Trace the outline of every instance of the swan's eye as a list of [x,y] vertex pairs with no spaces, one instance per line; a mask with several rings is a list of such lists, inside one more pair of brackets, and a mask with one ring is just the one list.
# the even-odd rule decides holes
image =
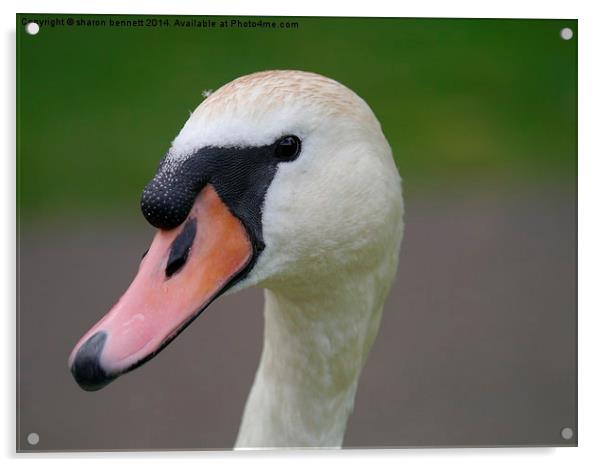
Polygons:
[[289,135],[282,138],[278,141],[276,145],[275,154],[277,158],[285,161],[289,161],[293,160],[297,158],[301,150],[301,141],[298,137],[293,135]]

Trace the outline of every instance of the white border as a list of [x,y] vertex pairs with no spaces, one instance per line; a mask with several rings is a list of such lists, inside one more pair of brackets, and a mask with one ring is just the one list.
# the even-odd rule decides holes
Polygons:
[[[444,462],[447,466],[486,465],[505,465],[525,462],[533,466],[588,465],[600,462],[602,379],[600,343],[602,316],[598,291],[601,287],[602,201],[602,184],[598,179],[602,174],[602,153],[600,142],[602,72],[598,56],[602,56],[600,33],[602,26],[593,2],[574,0],[569,2],[512,0],[497,3],[461,0],[449,1],[391,2],[372,0],[362,2],[310,0],[290,4],[277,0],[232,1],[149,0],[137,4],[123,0],[89,1],[59,0],[47,1],[2,2],[4,73],[1,77],[5,107],[2,113],[1,138],[5,148],[0,169],[1,187],[0,219],[4,220],[1,232],[0,251],[3,261],[0,296],[4,298],[2,351],[0,388],[3,418],[0,427],[1,454],[10,465],[18,461],[22,466],[40,460],[51,465],[71,465],[85,463],[91,467],[127,458],[128,465],[156,465],[171,460],[191,465],[209,461],[231,464],[242,462],[250,466],[288,462],[295,464],[317,461],[348,465],[361,465],[371,459],[390,465],[409,462],[433,465]],[[270,452],[115,453],[15,455],[15,446],[15,213],[15,12],[64,13],[218,14],[245,15],[356,16],[579,18],[579,257],[579,448],[529,448],[350,451],[335,452],[315,451],[290,453]]]

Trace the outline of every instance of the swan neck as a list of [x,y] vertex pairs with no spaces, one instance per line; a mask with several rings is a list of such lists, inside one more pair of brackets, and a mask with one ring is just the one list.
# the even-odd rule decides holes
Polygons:
[[353,290],[348,285],[332,286],[329,293],[300,300],[269,290],[265,290],[264,327],[264,345],[258,370],[246,406],[236,445],[237,448],[302,447],[341,447],[348,418],[352,410],[360,372],[379,325],[382,306],[381,294],[371,290],[374,282],[367,276],[364,281],[355,279]]

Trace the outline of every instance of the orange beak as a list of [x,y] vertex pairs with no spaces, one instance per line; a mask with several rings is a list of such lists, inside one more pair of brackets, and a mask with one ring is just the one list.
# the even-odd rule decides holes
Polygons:
[[185,222],[173,230],[158,230],[148,251],[142,260],[137,274],[129,288],[110,311],[80,339],[69,357],[69,366],[78,384],[85,390],[98,390],[120,375],[137,367],[158,353],[208,306],[214,299],[234,282],[251,262],[253,250],[249,236],[241,222],[232,214],[211,185],[207,185],[199,194]]

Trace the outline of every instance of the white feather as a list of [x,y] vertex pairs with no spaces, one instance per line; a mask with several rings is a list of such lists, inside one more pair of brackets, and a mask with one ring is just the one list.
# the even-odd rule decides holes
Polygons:
[[364,101],[347,88],[333,80],[311,73],[291,71],[272,71],[242,77],[212,93],[194,112],[172,144],[168,163],[178,163],[204,145],[237,146],[270,144],[283,135],[295,134],[302,139],[302,153],[296,161],[281,164],[268,190],[263,208],[263,233],[266,246],[251,273],[230,292],[257,285],[265,288],[265,330],[263,351],[253,386],[247,402],[236,446],[240,448],[291,447],[341,447],[348,417],[352,410],[360,372],[378,330],[383,304],[396,271],[403,230],[403,205],[400,180],[389,146],[373,113]]

